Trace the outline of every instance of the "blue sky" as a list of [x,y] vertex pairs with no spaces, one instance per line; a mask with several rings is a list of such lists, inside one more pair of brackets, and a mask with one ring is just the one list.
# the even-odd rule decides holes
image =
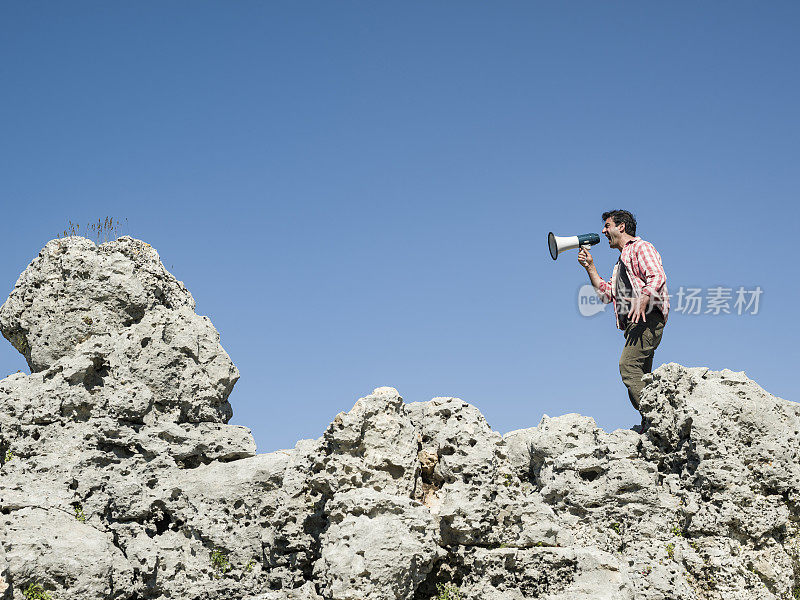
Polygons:
[[[10,292],[20,272],[69,221],[85,223],[107,215],[128,221],[128,233],[156,246],[166,266],[193,291],[199,313],[210,316],[242,376],[231,397],[235,423],[251,427],[261,452],[292,446],[298,438],[319,436],[333,417],[378,386],[395,386],[408,402],[455,395],[477,406],[500,432],[537,425],[542,415],[581,412],[608,430],[639,423],[618,374],[622,338],[609,312],[586,318],[577,311],[577,291],[587,279],[573,252],[553,262],[547,251],[546,235],[600,232],[602,211],[623,207],[637,214],[640,235],[655,244],[664,261],[670,287],[762,287],[756,315],[672,314],[654,361],[743,370],[771,393],[797,402],[797,332],[800,129],[800,84],[797,77],[800,5],[794,2],[237,2],[24,2],[0,6],[0,74],[3,84],[0,183],[4,220],[0,282]],[[618,254],[602,242],[593,252],[600,274],[608,278]],[[0,344],[0,372],[28,368],[10,344]]]

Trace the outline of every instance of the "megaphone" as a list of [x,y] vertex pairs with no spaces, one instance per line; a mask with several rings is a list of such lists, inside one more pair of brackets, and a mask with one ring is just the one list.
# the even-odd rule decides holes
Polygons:
[[566,250],[574,249],[580,247],[594,245],[600,243],[600,236],[595,233],[582,234],[577,236],[555,236],[551,231],[548,235],[548,245],[551,256],[555,261],[560,254]]

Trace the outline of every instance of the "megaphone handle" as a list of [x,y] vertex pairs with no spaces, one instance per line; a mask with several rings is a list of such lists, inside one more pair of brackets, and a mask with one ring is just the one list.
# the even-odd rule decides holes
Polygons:
[[[581,245],[580,248],[588,251],[590,249],[590,245]],[[586,267],[588,263],[584,262],[585,261],[580,261],[581,264],[585,267]]]

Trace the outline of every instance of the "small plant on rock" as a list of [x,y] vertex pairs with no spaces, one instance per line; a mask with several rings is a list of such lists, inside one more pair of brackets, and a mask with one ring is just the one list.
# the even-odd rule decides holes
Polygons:
[[248,573],[252,571],[256,563],[256,559],[252,559],[244,566],[244,571]]
[[[105,219],[98,219],[97,222],[89,223],[83,230],[85,237],[91,237],[95,239],[98,244],[117,239],[120,236],[123,226],[122,222],[111,217],[105,217]],[[57,237],[68,237],[81,235],[80,225],[69,220],[67,228]],[[124,223],[127,225],[127,218]]]
[[77,236],[79,235],[80,225],[76,224],[69,220],[66,228],[59,237],[66,237]]
[[669,543],[668,545],[667,543],[666,550],[668,555],[670,559],[674,559],[674,549],[675,547],[673,543]]
[[671,530],[672,534],[678,537],[682,537],[683,534],[681,529],[679,525],[675,524],[672,528]]
[[211,553],[211,562],[215,572],[214,577],[218,579],[224,576],[232,568],[227,555],[224,551],[216,547]]
[[76,520],[80,522],[85,523],[86,521],[86,517],[81,504],[79,503],[74,505],[74,512]]
[[458,587],[450,583],[442,584],[440,583],[436,585],[437,591],[437,595],[435,600],[462,600],[461,592]]
[[610,528],[615,531],[617,535],[621,535],[621,524],[618,522],[613,522],[610,524]]
[[36,582],[31,582],[23,592],[23,597],[27,600],[52,600],[52,596],[46,591],[40,583]]
[[14,457],[14,453],[9,449],[7,449],[4,454],[2,463],[5,464],[10,462]]

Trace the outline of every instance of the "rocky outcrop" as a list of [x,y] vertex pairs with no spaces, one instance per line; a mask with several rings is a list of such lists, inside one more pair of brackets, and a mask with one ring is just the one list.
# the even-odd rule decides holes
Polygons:
[[784,599],[800,596],[800,404],[776,398],[740,373],[666,364],[651,374],[641,400],[642,424],[633,429],[604,432],[590,418],[575,414],[543,418],[538,426],[501,435],[492,430],[476,408],[454,397],[407,405],[394,388],[379,388],[336,417],[321,437],[278,452],[257,455],[249,430],[227,424],[232,412],[227,399],[239,375],[209,320],[195,314],[191,294],[162,266],[155,249],[128,237],[97,246],[81,237],[52,240],[26,269],[0,312],[1,331],[28,360],[32,374],[15,373],[0,383],[0,598],[19,600],[44,591],[54,599],[426,600],[433,599],[541,600]]

